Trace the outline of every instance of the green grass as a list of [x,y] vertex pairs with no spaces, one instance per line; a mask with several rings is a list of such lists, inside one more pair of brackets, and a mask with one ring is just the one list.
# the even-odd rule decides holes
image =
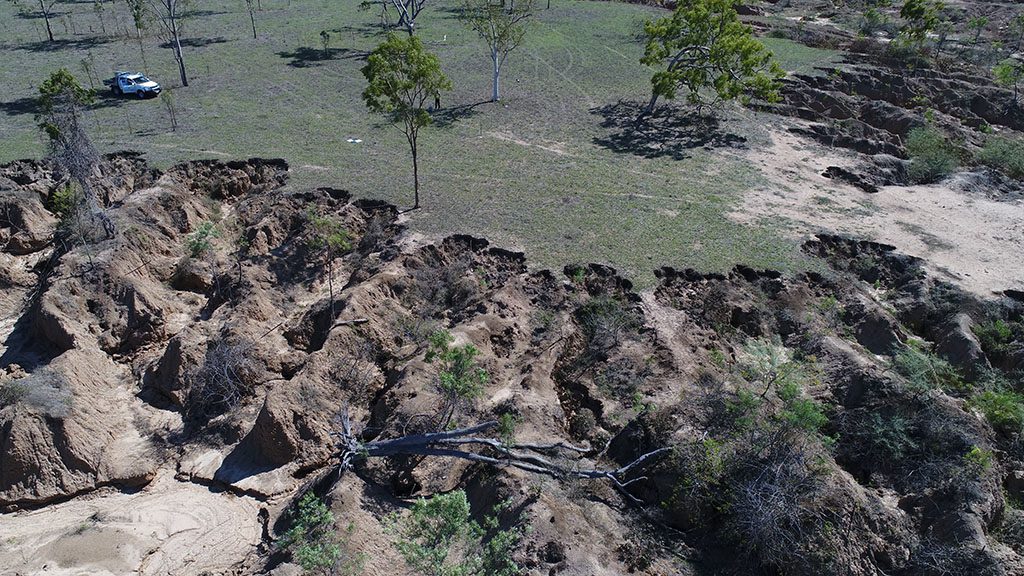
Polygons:
[[[636,39],[643,21],[665,13],[656,9],[621,3],[555,0],[550,10],[542,11],[524,46],[510,56],[503,74],[505,102],[477,104],[453,124],[426,129],[421,144],[425,209],[411,215],[411,227],[426,234],[468,233],[484,236],[501,245],[524,249],[534,265],[560,267],[568,261],[601,261],[617,267],[644,287],[653,283],[652,269],[664,265],[722,271],[737,263],[785,270],[807,266],[794,242],[784,239],[774,224],[740,225],[725,216],[751,186],[764,183],[757,171],[728,149],[688,148],[679,159],[615,151],[597,142],[615,133],[593,109],[623,101],[643,101],[649,90],[649,71],[638,63],[642,50]],[[361,55],[377,44],[375,13],[358,11],[355,2],[265,0],[258,17],[259,40],[252,40],[243,3],[211,0],[187,23],[184,38],[208,43],[184,49],[192,86],[180,89],[171,50],[159,47],[155,27],[144,40],[145,66],[137,42],[125,36],[132,24],[122,4],[106,3],[106,28],[122,31],[117,38],[99,38],[100,23],[90,3],[60,4],[64,17],[54,25],[58,46],[43,42],[41,19],[19,17],[10,3],[0,2],[0,60],[14,64],[0,67],[0,163],[44,153],[30,104],[41,80],[63,65],[85,82],[82,58],[92,58],[98,77],[107,77],[116,69],[143,69],[174,92],[180,126],[174,133],[161,102],[103,99],[87,120],[101,150],[140,149],[159,168],[192,158],[283,157],[291,163],[293,187],[333,186],[404,205],[411,204],[411,165],[403,135],[367,113],[362,102]],[[484,46],[452,17],[451,3],[439,2],[424,11],[419,34],[438,55],[457,89],[443,98],[443,106],[471,105],[489,97],[489,65]],[[744,110],[727,113],[722,130],[745,137],[749,147],[764,141],[763,116]],[[774,38],[769,42],[788,70],[802,70],[826,53]],[[318,54],[322,29],[331,31],[332,58],[302,61],[302,54]],[[346,143],[349,137],[363,139],[363,144]]]

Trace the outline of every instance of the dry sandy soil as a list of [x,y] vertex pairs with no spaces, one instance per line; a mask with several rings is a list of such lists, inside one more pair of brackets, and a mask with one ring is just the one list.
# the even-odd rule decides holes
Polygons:
[[901,252],[924,259],[929,270],[982,297],[991,297],[995,292],[1024,288],[1024,205],[1018,201],[998,201],[940,184],[924,186],[884,186],[875,194],[869,194],[851,185],[821,176],[827,166],[855,167],[858,155],[838,148],[828,148],[781,129],[772,129],[770,146],[749,151],[745,156],[760,169],[771,185],[752,189],[732,216],[739,221],[787,220],[794,234],[801,236],[821,232],[841,233],[893,245]]
[[136,493],[102,490],[62,503],[35,510],[5,515],[0,532],[0,555],[5,559],[2,574],[90,575],[99,576],[123,574],[182,576],[204,573],[223,573],[251,553],[260,541],[263,528],[258,516],[260,503],[248,497],[216,492],[197,484],[175,480],[172,473],[165,470],[144,489]]

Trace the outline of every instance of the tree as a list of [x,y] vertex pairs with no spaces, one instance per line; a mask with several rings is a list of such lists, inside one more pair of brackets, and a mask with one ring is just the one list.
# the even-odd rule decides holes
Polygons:
[[82,114],[85,107],[93,103],[95,99],[94,91],[83,88],[67,69],[61,68],[40,85],[39,92],[37,121],[49,139],[49,155],[61,170],[65,172],[82,190],[85,203],[92,217],[102,223],[109,238],[113,233],[113,225],[102,211],[92,185],[98,169],[99,155],[84,128]]
[[441,416],[436,427],[440,430],[447,429],[460,405],[470,403],[481,396],[488,379],[488,373],[476,363],[475,359],[479,352],[471,343],[461,346],[450,346],[454,340],[450,332],[439,330],[429,336],[429,348],[425,358],[427,362],[438,361],[439,367],[438,379],[436,387],[442,398]]
[[1024,64],[1019,60],[1012,58],[1008,58],[995,66],[992,71],[996,81],[1000,85],[1013,90],[1013,95],[1011,103],[1011,107],[1016,107],[1019,102],[1018,95],[1020,82],[1024,75]]
[[415,26],[416,20],[426,3],[426,0],[365,0],[358,5],[363,9],[367,9],[378,4],[381,8],[380,16],[382,25],[386,28],[390,28],[390,19],[389,8],[394,7],[398,14],[397,26],[405,29],[409,36],[413,36],[416,30]]
[[466,26],[475,32],[487,43],[491,55],[493,76],[491,102],[500,101],[500,74],[501,68],[509,53],[520,45],[525,35],[527,21],[533,14],[533,0],[525,0],[518,5],[513,5],[506,9],[504,1],[486,0],[466,0],[460,13],[460,18]]
[[424,48],[421,41],[412,35],[404,39],[394,34],[389,34],[387,40],[381,44],[369,55],[367,64],[361,70],[369,84],[362,94],[369,111],[387,116],[394,125],[401,126],[410,147],[413,163],[415,209],[420,207],[420,187],[418,167],[418,138],[420,130],[431,123],[431,117],[425,106],[428,101],[438,102],[441,90],[451,90],[451,83],[441,70],[439,59]]
[[[679,88],[687,90],[687,101],[701,109],[706,106],[715,106],[723,101],[755,97],[771,101],[778,100],[778,81],[783,75],[771,52],[753,37],[751,28],[740,22],[735,8],[742,0],[681,0],[672,16],[646,23],[644,27],[647,43],[641,63],[654,67],[666,67],[652,75],[652,96],[641,117],[652,112],[659,97],[674,98]],[[709,90],[713,96],[709,99],[706,94]]]
[[905,42],[920,48],[927,39],[929,33],[934,32],[941,22],[940,14],[946,5],[940,0],[907,0],[900,11],[900,17],[905,21],[900,30],[900,35]]
[[142,33],[146,26],[146,7],[145,0],[125,0],[127,6],[131,15],[136,32],[136,39],[138,43],[140,51],[140,55],[144,66],[148,68],[146,61],[145,53],[142,38]]
[[168,35],[169,42],[173,51],[175,60],[178,64],[180,80],[183,86],[188,87],[188,80],[180,42],[182,22],[186,15],[185,0],[147,0],[158,20]]
[[250,19],[253,37],[255,39],[257,39],[257,34],[255,18],[255,13],[258,8],[257,5],[257,0],[244,0]]
[[[420,498],[412,506],[407,517],[396,513],[388,518],[388,531],[395,536],[395,546],[410,568],[425,576],[517,576],[522,570],[511,556],[521,540],[525,530],[519,525],[501,531],[494,515],[486,517],[483,527],[471,518],[469,501],[462,490],[434,496],[428,499]],[[498,505],[496,512],[507,506]]]
[[351,249],[350,237],[341,222],[331,217],[318,215],[314,208],[310,207],[307,213],[308,221],[310,228],[308,244],[311,249],[321,252],[327,273],[329,291],[331,320],[333,323],[334,317],[333,261],[340,255]]
[[[55,6],[61,0],[37,0],[39,8],[39,14],[41,14],[44,20],[48,39],[48,41],[53,42],[54,38],[51,25],[51,19],[54,15],[53,11]],[[22,5],[19,0],[10,0],[12,4],[18,8],[24,14],[28,9]]]

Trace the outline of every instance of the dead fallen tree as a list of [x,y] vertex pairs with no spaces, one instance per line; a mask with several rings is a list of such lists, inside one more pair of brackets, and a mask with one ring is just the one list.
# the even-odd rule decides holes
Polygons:
[[[671,448],[661,448],[641,455],[626,465],[613,469],[603,469],[588,465],[586,456],[597,451],[589,448],[575,446],[562,442],[542,443],[508,443],[487,434],[498,428],[498,421],[490,421],[467,427],[445,431],[408,435],[391,439],[363,442],[353,431],[348,412],[344,411],[339,417],[341,430],[333,434],[338,438],[336,455],[342,472],[350,469],[359,461],[371,458],[403,455],[452,457],[499,467],[511,467],[556,478],[604,479],[609,481],[633,502],[640,502],[625,489],[631,484],[646,479],[646,476],[633,476],[635,472],[669,452]],[[575,458],[563,459],[554,457],[571,453]],[[604,454],[603,450],[595,455]]]

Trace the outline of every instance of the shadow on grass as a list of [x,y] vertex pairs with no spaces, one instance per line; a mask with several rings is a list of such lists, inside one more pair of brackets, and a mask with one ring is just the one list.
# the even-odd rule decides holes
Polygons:
[[[196,48],[200,48],[212,45],[224,43],[230,41],[222,36],[211,38],[188,38],[180,39],[180,43],[182,47]],[[165,49],[172,48],[172,41],[168,41],[160,44],[160,47]]]
[[645,104],[632,101],[620,101],[617,103],[591,109],[591,113],[602,117],[601,127],[615,129],[607,136],[594,138],[593,143],[619,153],[629,153],[648,158],[671,157],[678,160],[685,159],[689,150],[700,147],[718,148],[723,147],[740,148],[747,140],[741,136],[721,131],[717,118],[684,111],[671,106],[660,106],[641,121],[636,122]]
[[321,63],[337,59],[341,60],[348,59],[359,59],[364,60],[368,56],[368,52],[343,48],[331,48],[326,52],[322,49],[307,47],[300,47],[290,51],[285,51],[277,52],[277,55],[283,58],[292,60],[288,63],[288,66],[299,68],[303,68],[315,66]]
[[445,108],[440,108],[433,111],[431,117],[434,125],[441,128],[449,127],[462,120],[464,120],[478,114],[476,108],[489,103],[489,101],[482,101],[472,104],[461,105]]
[[13,101],[0,102],[0,112],[8,116],[16,116],[28,114],[35,114],[37,110],[37,99],[33,97],[23,97]]
[[106,44],[113,42],[114,38],[103,36],[89,36],[91,37],[72,39],[56,39],[53,41],[44,40],[32,42],[28,42],[17,46],[17,49],[34,52],[52,52],[64,50],[88,50]]

